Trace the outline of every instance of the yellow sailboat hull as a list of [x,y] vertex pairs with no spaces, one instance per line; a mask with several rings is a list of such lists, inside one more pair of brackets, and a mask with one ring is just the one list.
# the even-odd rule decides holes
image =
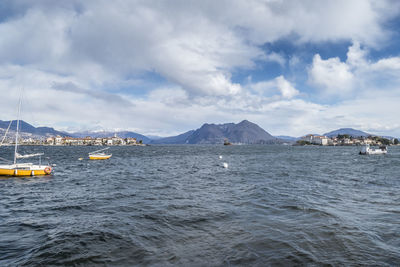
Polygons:
[[12,176],[17,177],[22,176],[26,177],[33,176],[39,176],[50,175],[53,169],[49,166],[38,166],[30,165],[20,166],[10,165],[8,166],[0,166],[0,176]]
[[112,155],[89,155],[89,159],[92,160],[103,160],[111,158]]
[[[19,100],[18,111],[18,116],[16,128],[15,141],[14,159],[13,164],[6,164],[0,165],[0,176],[19,176],[23,177],[36,176],[50,175],[52,171],[52,166],[42,165],[40,162],[39,165],[35,165],[32,163],[17,163],[17,159],[24,158],[29,158],[43,155],[43,153],[38,153],[22,155],[18,153],[18,145],[19,129],[20,119],[19,121],[21,107],[22,93],[23,92],[21,89],[21,96]],[[7,133],[10,128],[12,122],[11,120],[1,143],[3,143],[5,137],[6,137]]]
[[34,176],[45,175],[49,175],[46,173],[42,170],[14,170],[4,169],[0,169],[0,176]]

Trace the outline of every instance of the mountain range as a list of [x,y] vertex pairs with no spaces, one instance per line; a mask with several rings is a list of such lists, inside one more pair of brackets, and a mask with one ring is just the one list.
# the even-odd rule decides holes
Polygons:
[[[24,135],[29,135],[35,137],[45,137],[61,135],[62,136],[72,136],[69,134],[64,132],[58,131],[53,128],[49,127],[35,127],[28,123],[22,120],[20,120],[19,125],[20,132]],[[0,120],[0,128],[1,132],[5,132],[8,127],[10,123],[10,121],[4,121]],[[9,131],[11,132],[15,132],[16,131],[17,125],[16,120],[13,120],[10,127]]]
[[[246,120],[239,123],[211,124],[205,123],[199,129],[191,130],[176,136],[164,137],[151,137],[129,131],[120,131],[116,132],[106,131],[86,131],[70,133],[58,131],[50,127],[35,127],[21,119],[20,124],[20,131],[22,136],[28,136],[38,138],[53,136],[82,137],[90,136],[95,138],[100,137],[110,137],[116,135],[123,138],[135,138],[142,141],[147,144],[221,144],[226,140],[232,143],[251,144],[279,144],[287,142],[294,142],[301,137],[279,136],[273,136],[256,124]],[[367,136],[373,135],[362,131],[350,128],[342,128],[324,134],[325,136],[332,137],[347,134],[354,137]],[[9,125],[10,121],[4,121],[0,120],[0,132],[4,133]],[[15,132],[16,128],[16,121],[13,121],[10,128],[10,132]]]

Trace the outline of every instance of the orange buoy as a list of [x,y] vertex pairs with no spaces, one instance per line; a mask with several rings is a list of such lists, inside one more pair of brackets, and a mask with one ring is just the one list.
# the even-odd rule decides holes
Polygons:
[[50,168],[52,167],[46,167],[44,170],[44,171],[46,174],[50,174],[52,169]]

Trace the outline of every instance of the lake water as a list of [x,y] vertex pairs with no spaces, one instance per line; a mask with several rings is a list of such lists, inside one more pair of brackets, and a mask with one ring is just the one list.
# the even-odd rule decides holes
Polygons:
[[[389,147],[389,155],[360,156],[357,147],[302,147],[261,145],[257,146],[179,146],[111,147],[112,158],[105,161],[78,160],[97,148],[89,147],[21,147],[22,151],[44,151],[56,166],[53,176],[38,178],[12,178],[0,179],[0,266],[121,266],[144,265],[167,266],[274,265],[368,265],[389,266],[400,265],[400,147]],[[12,147],[1,147],[0,157],[11,157]],[[228,168],[223,167],[224,162],[228,164]]]

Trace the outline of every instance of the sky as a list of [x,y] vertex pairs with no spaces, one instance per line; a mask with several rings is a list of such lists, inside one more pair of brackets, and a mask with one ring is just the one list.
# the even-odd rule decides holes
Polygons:
[[22,91],[22,119],[36,126],[48,126],[68,132],[91,130],[130,130],[146,135],[169,136],[199,128],[203,123],[218,123],[239,122],[245,119],[254,122],[273,135],[301,136],[310,133],[323,133],[340,128],[349,127],[377,134],[400,137],[400,1],[378,0],[326,0],[225,0],[174,0],[162,1],[142,0],[77,0],[63,1],[41,0],[1,0],[0,8],[0,120],[16,119],[17,104]]

